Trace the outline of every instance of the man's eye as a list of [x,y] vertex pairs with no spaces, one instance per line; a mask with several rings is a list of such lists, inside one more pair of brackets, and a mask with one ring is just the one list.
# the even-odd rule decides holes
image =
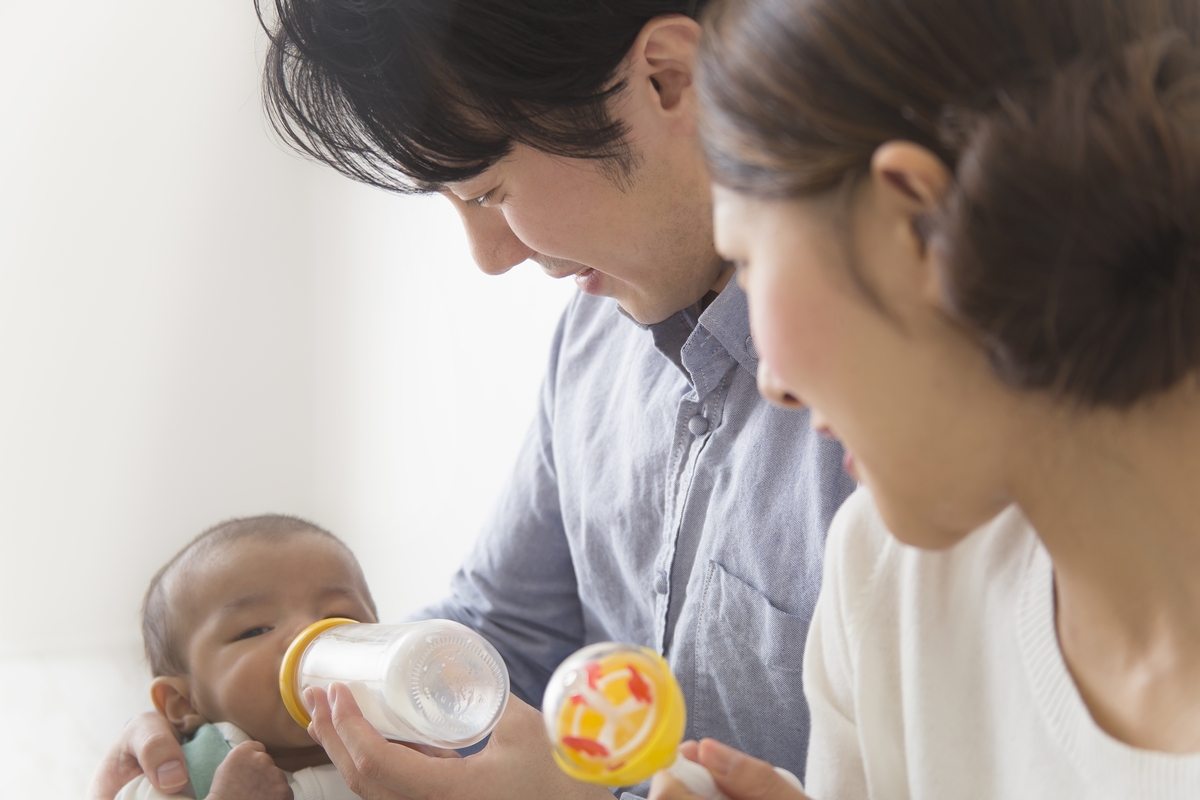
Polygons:
[[491,198],[495,192],[495,188],[476,198],[464,201],[467,205],[475,207],[483,207]]
[[235,637],[235,641],[238,641],[251,638],[262,635],[270,631],[272,628],[265,626],[252,628],[247,630]]

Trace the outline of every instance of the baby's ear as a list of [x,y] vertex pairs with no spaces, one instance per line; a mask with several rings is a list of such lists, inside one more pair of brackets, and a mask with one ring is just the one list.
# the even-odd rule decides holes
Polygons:
[[183,735],[189,735],[206,722],[192,704],[189,680],[185,677],[175,676],[161,676],[154,679],[151,685],[151,698],[158,713],[164,717]]

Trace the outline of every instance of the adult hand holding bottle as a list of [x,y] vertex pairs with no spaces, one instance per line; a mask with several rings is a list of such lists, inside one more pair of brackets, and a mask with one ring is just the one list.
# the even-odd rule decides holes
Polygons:
[[385,740],[366,720],[346,687],[335,683],[327,692],[311,688],[304,693],[305,705],[311,709],[310,734],[323,746],[350,789],[367,800],[419,800],[448,796],[463,800],[525,800],[529,797],[552,797],[558,800],[612,800],[612,794],[603,788],[580,783],[566,776],[553,761],[541,713],[513,695],[483,751],[462,759],[456,753],[428,748],[408,748]]

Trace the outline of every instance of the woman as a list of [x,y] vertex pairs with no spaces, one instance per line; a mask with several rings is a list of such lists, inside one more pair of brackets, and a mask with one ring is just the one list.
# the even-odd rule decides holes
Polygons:
[[[709,17],[701,71],[707,142],[715,180],[717,243],[749,293],[762,391],[781,404],[811,406],[821,427],[855,454],[847,464],[865,486],[840,512],[830,533],[824,584],[805,655],[805,687],[813,716],[807,789],[814,798],[1200,798],[1200,127],[1200,3],[1178,0],[731,0]],[[709,741],[691,750],[731,798],[796,797],[766,766]],[[660,775],[653,798],[690,797],[676,782]]]

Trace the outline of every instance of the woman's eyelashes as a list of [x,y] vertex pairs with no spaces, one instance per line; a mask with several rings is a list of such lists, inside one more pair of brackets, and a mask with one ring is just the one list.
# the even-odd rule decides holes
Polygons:
[[235,637],[234,641],[239,641],[256,637],[264,634],[270,631],[272,628],[268,626],[258,626],[246,630]]

